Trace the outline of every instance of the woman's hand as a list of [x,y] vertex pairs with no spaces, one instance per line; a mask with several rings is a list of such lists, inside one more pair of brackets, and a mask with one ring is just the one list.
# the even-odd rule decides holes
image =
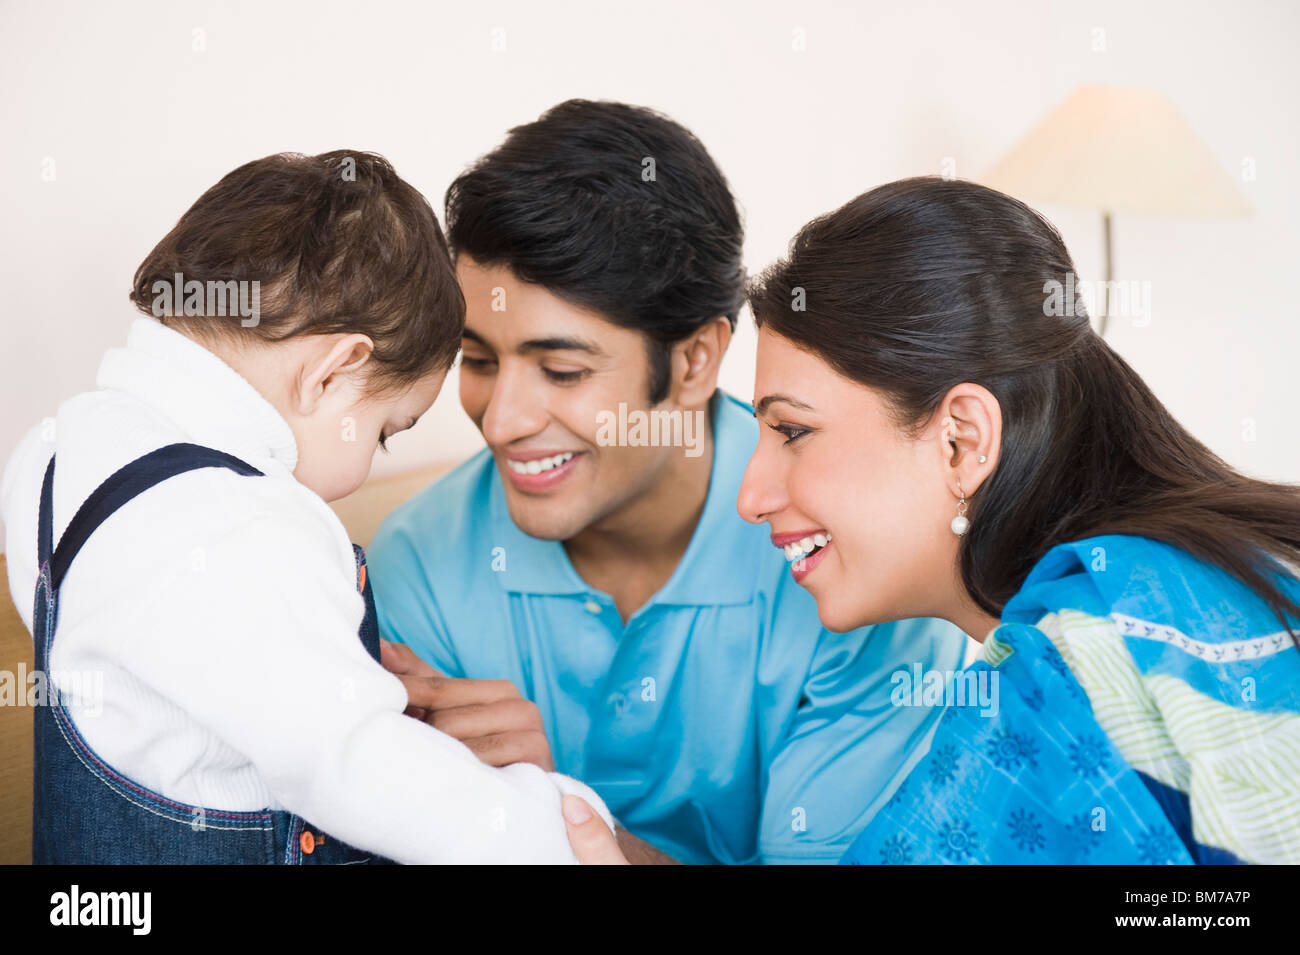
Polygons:
[[628,861],[620,849],[613,833],[582,798],[565,794],[562,798],[562,809],[571,846],[580,863],[586,865],[628,865]]

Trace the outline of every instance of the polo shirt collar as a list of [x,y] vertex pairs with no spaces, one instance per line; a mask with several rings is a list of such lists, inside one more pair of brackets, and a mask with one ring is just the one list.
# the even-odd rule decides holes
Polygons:
[[[748,407],[717,389],[710,402],[713,440],[713,455],[706,502],[688,547],[668,581],[646,604],[705,606],[749,603],[755,594],[756,578],[743,570],[754,562],[754,546],[768,546],[767,531],[745,524],[735,509],[740,483],[755,442]],[[561,542],[537,539],[523,533],[510,517],[499,472],[494,463],[488,505],[494,545],[505,547],[507,572],[503,576],[503,587],[512,592],[551,595],[591,594],[596,590],[577,574]]]

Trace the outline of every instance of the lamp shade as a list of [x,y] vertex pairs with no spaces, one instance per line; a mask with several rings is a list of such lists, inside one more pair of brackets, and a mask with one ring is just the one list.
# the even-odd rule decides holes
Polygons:
[[1249,215],[1253,210],[1236,185],[1167,97],[1158,90],[1111,86],[1081,86],[1041,122],[982,180],[985,185],[1024,200],[1082,206],[1112,213],[1215,219]]

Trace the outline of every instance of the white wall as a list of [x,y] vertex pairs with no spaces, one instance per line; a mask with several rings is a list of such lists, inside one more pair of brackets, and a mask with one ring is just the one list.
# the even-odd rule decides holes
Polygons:
[[[1258,212],[1249,220],[1211,225],[1118,219],[1115,231],[1118,277],[1152,282],[1153,316],[1146,328],[1115,320],[1108,338],[1189,428],[1241,471],[1272,479],[1300,482],[1300,413],[1296,401],[1300,339],[1293,283],[1300,246],[1300,194],[1294,178],[1300,133],[1297,5],[1283,2],[993,2],[729,3],[670,0],[647,4],[500,2],[428,3],[364,2],[203,3],[169,0],[111,4],[29,1],[0,6],[0,288],[0,455],[6,456],[24,430],[75,392],[91,388],[102,351],[120,343],[135,313],[126,298],[134,268],[199,194],[236,165],[273,151],[378,150],[438,208],[454,173],[517,125],[569,96],[617,99],[662,109],[694,130],[717,158],[747,214],[747,265],[755,271],[778,256],[800,224],[882,181],[938,171],[945,156],[955,159],[957,176],[976,179],[1080,82],[1158,86],[1168,94],[1228,171],[1239,178],[1242,158],[1253,157],[1258,177],[1239,186]],[[453,377],[431,413],[376,460],[376,475],[473,452],[480,438],[459,407]],[[1100,224],[1090,212],[1043,207],[1061,229],[1084,277],[1101,270]],[[747,319],[724,365],[723,386],[747,398],[752,389],[753,334]],[[1106,51],[1092,50],[1097,27],[1105,29]],[[805,31],[806,51],[793,51],[795,30]],[[504,29],[505,51],[492,50],[496,28]],[[42,179],[47,158],[54,159],[54,181]]]

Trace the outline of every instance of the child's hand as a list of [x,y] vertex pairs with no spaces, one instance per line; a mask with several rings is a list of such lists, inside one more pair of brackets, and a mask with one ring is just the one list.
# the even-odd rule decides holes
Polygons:
[[482,761],[494,767],[529,761],[548,771],[554,771],[555,767],[539,709],[531,701],[524,699],[515,685],[505,680],[483,680],[446,677],[421,660],[409,647],[380,640],[382,666],[403,681],[408,697],[406,713],[465,743]]

